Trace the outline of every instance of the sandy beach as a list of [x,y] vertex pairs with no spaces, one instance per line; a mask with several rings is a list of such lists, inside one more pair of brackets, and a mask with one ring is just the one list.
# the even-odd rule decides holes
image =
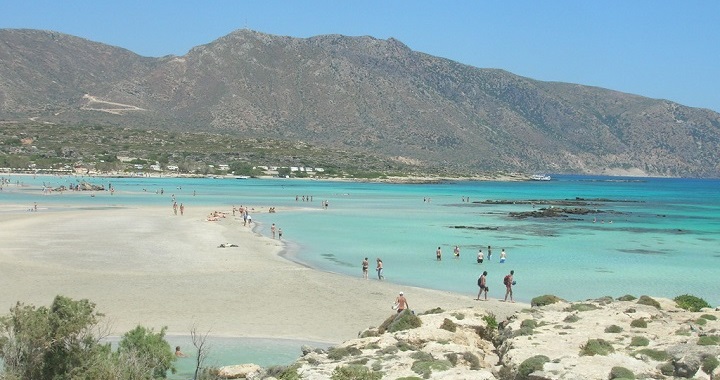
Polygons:
[[[138,325],[159,329],[167,325],[169,334],[187,335],[193,327],[216,336],[255,337],[297,339],[335,344],[356,337],[360,330],[377,325],[394,313],[390,306],[399,291],[404,291],[411,309],[419,313],[438,306],[446,310],[465,307],[486,308],[502,318],[529,305],[505,303],[494,300],[483,302],[473,300],[477,287],[468,286],[468,295],[403,286],[376,280],[371,262],[370,281],[361,278],[359,256],[357,278],[311,269],[282,257],[283,242],[256,233],[233,216],[231,210],[187,207],[183,216],[174,215],[170,207],[114,208],[66,208],[52,205],[30,213],[20,206],[0,205],[0,288],[0,309],[4,314],[17,302],[48,307],[57,294],[77,299],[88,299],[97,305],[96,310],[106,315],[103,321],[111,335],[120,335]],[[215,222],[206,221],[207,214],[215,210],[227,212],[227,217]],[[264,224],[267,214],[253,213],[253,219]],[[221,243],[232,243],[239,247],[217,248]]]

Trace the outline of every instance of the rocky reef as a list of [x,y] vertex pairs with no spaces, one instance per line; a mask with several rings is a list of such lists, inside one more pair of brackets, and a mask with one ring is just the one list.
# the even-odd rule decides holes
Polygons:
[[248,378],[319,379],[522,379],[675,379],[679,378],[712,379],[720,376],[720,312],[708,307],[696,312],[681,309],[674,300],[657,298],[624,296],[620,299],[604,298],[579,302],[567,302],[553,296],[542,296],[533,301],[533,306],[514,314],[506,320],[498,321],[492,313],[492,302],[484,303],[475,308],[449,311],[438,309],[415,315],[407,311],[399,316],[392,315],[378,327],[360,332],[359,337],[327,350],[304,348],[302,357],[290,366],[270,371],[259,371]]

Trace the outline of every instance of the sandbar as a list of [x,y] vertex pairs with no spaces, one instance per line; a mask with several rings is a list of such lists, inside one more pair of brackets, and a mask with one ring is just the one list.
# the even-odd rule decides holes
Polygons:
[[[355,337],[365,328],[376,326],[395,312],[390,308],[398,292],[403,290],[412,309],[421,312],[437,307],[448,310],[470,307],[487,310],[502,318],[530,305],[496,301],[480,302],[474,300],[477,288],[468,287],[468,295],[404,286],[374,279],[372,268],[369,281],[361,277],[358,258],[358,277],[312,269],[283,257],[284,242],[257,233],[226,209],[209,207],[187,208],[184,215],[175,215],[170,207],[112,207],[82,208],[51,204],[35,212],[0,204],[0,289],[0,311],[4,314],[18,302],[40,306],[49,306],[56,295],[89,300],[96,304],[96,310],[104,314],[103,323],[109,336],[118,336],[140,325],[158,330],[166,325],[169,334],[186,335],[194,328],[199,332],[217,336],[294,339],[336,344]],[[216,210],[226,212],[226,217],[214,222],[205,220],[209,213]],[[270,223],[272,218],[266,213],[252,213],[255,223]],[[230,243],[239,247],[218,248],[221,243]]]

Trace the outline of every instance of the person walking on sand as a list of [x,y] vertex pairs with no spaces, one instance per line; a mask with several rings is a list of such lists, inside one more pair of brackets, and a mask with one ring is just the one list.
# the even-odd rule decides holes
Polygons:
[[437,261],[441,261],[442,257],[442,251],[440,246],[439,245],[436,251],[436,259]]
[[369,262],[367,257],[366,256],[362,262],[362,268],[363,278],[367,280],[368,278],[368,276]]
[[478,264],[482,264],[484,260],[484,255],[482,249],[479,249],[477,256],[477,262]]
[[276,235],[276,226],[274,222],[271,226],[271,234],[273,239],[275,239]]
[[395,304],[396,306],[397,304],[397,313],[399,314],[403,312],[405,310],[409,308],[406,298],[404,297],[404,293],[401,291],[396,299]]
[[485,294],[484,299],[486,302],[487,298],[487,293],[489,289],[488,290],[487,283],[487,271],[484,271],[480,277],[478,278],[478,282],[479,292],[477,297],[476,300],[480,300],[480,297],[484,291]]
[[502,249],[500,258],[499,262],[502,263],[504,263],[506,260],[506,253],[504,249]]
[[511,302],[515,303],[514,302],[513,297],[513,291],[512,286],[515,285],[514,276],[514,270],[511,270],[509,274],[505,276],[503,281],[505,286],[506,286],[506,292],[505,294],[504,301],[507,301],[509,296]]
[[383,263],[381,259],[377,257],[376,262],[377,264],[376,269],[379,281],[384,279],[384,275],[382,274],[383,270]]

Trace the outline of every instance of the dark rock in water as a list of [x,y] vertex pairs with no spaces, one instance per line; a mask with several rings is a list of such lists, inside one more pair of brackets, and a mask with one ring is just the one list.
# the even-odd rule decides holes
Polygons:
[[568,215],[584,215],[594,213],[604,213],[600,210],[583,208],[567,208],[552,207],[548,208],[542,208],[538,210],[534,210],[525,212],[510,212],[509,215],[515,218],[530,218],[528,217],[537,218],[560,217],[568,217]]
[[484,227],[466,226],[459,225],[455,226],[450,226],[450,228],[463,229],[482,230],[497,230],[500,228],[498,227]]

